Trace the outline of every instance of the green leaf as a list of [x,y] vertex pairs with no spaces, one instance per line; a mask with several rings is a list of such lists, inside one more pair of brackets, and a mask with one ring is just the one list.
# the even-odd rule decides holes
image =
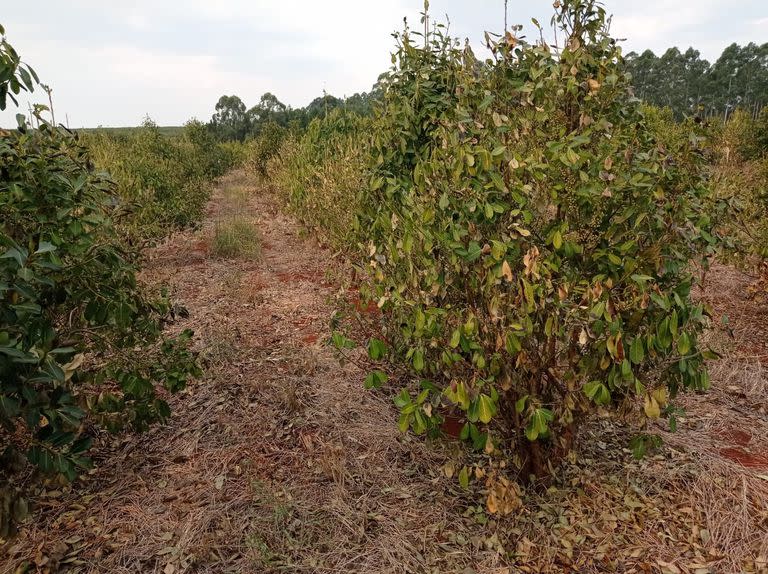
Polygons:
[[35,252],[35,254],[41,254],[50,252],[54,251],[58,248],[49,242],[45,241],[40,241],[38,248]]
[[505,346],[508,353],[513,356],[520,352],[522,348],[520,340],[515,333],[508,333],[506,337],[506,342]]
[[671,346],[672,342],[672,336],[669,329],[669,318],[665,317],[657,326],[656,330],[657,332],[657,341],[660,346],[662,350],[666,350]]
[[418,372],[424,370],[425,365],[424,354],[422,350],[419,349],[414,352],[413,357],[413,365],[414,369]]
[[648,281],[652,281],[653,277],[647,275],[637,274],[633,274],[632,276],[631,274],[631,279],[636,283],[640,285],[645,285]]
[[524,293],[526,300],[531,308],[535,308],[535,297],[533,287],[529,282],[522,278],[522,282],[524,289]]
[[669,330],[673,338],[677,338],[678,332],[678,317],[677,310],[674,310],[671,315],[669,319]]
[[591,315],[596,318],[601,318],[604,314],[606,306],[605,301],[600,301],[593,306],[590,312]]
[[476,242],[473,241],[469,243],[466,254],[465,259],[470,262],[477,260],[481,256],[482,252],[482,247]]
[[412,418],[412,428],[415,434],[420,435],[426,433],[427,425],[421,410],[414,410]]
[[346,337],[342,334],[338,332],[332,332],[332,342],[335,347],[340,350],[345,349],[350,349],[355,347],[355,343],[351,340]]
[[19,248],[13,247],[4,252],[1,256],[0,254],[0,259],[13,259],[17,262],[19,266],[23,266],[26,262],[27,256],[26,250]]
[[632,375],[632,371],[631,364],[629,360],[625,358],[621,364],[621,373],[622,377],[626,380],[633,378]]
[[407,389],[402,389],[398,395],[394,397],[393,401],[396,406],[401,409],[411,404],[412,404],[411,398],[409,393],[408,393]]
[[494,401],[487,394],[480,394],[477,400],[478,408],[478,417],[480,421],[486,424],[490,422],[497,412],[497,407]]
[[687,332],[683,332],[678,338],[677,347],[678,353],[683,356],[687,355],[691,349],[691,344],[689,336]]
[[631,451],[635,459],[639,460],[643,459],[646,453],[646,442],[643,437],[637,436],[631,439],[629,445]]
[[471,404],[467,390],[464,382],[457,382],[455,385],[455,392],[453,389],[454,384],[450,385],[445,389],[444,393],[447,398],[458,406],[463,410],[466,411],[470,408]]
[[459,483],[462,489],[468,489],[469,485],[469,474],[468,467],[464,466],[460,471],[458,477]]
[[364,382],[364,387],[367,389],[377,389],[381,387],[388,379],[387,375],[383,371],[375,370],[367,375]]
[[596,381],[592,381],[584,384],[583,391],[587,397],[597,404],[602,405],[606,405],[610,403],[611,399],[610,391],[602,382]]
[[368,346],[368,352],[369,358],[373,360],[377,360],[381,359],[385,355],[387,351],[387,347],[385,343],[381,340],[376,338],[370,338]]
[[629,356],[632,363],[636,365],[640,364],[643,360],[645,355],[643,343],[642,338],[638,336],[633,341],[630,347],[630,352]]
[[526,428],[526,437],[531,441],[537,440],[539,437],[546,436],[549,431],[548,423],[552,421],[554,417],[553,413],[549,409],[543,408],[537,408],[533,413]]

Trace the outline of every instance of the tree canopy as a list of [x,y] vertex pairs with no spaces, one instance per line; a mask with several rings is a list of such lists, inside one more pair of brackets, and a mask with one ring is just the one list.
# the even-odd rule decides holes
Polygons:
[[658,57],[650,49],[641,53],[631,52],[626,57],[627,70],[632,74],[636,95],[649,103],[663,107],[670,107],[677,117],[698,113],[708,117],[717,115],[728,116],[736,108],[743,108],[754,117],[768,102],[768,43],[760,45],[753,43],[742,46],[734,43],[727,47],[713,64],[702,58],[700,52],[690,47],[683,53],[677,48],[671,48]]
[[386,79],[386,74],[382,74],[369,92],[356,93],[349,97],[341,98],[325,93],[311,101],[307,106],[300,108],[292,108],[283,103],[271,92],[264,93],[257,104],[249,109],[238,96],[222,96],[216,104],[214,115],[208,125],[211,130],[219,139],[243,141],[249,137],[260,135],[267,125],[275,124],[283,128],[294,127],[300,129],[306,128],[313,119],[325,116],[337,108],[342,108],[353,113],[364,116],[371,113],[374,102],[380,100],[384,90],[383,86]]

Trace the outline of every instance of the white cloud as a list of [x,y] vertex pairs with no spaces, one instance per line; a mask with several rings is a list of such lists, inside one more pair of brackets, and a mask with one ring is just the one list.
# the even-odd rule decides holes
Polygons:
[[[13,43],[53,89],[58,118],[68,112],[72,125],[129,125],[138,123],[147,112],[161,124],[178,124],[192,116],[208,119],[220,94],[237,94],[250,106],[267,90],[294,107],[304,105],[324,90],[339,96],[366,90],[390,64],[389,55],[395,46],[390,33],[401,29],[404,15],[416,30],[423,0],[138,0],[117,3],[100,0],[72,0],[64,4],[44,0],[29,0],[4,7],[2,19]],[[627,38],[626,50],[652,49],[658,53],[675,44],[684,49],[692,44],[711,60],[730,42],[765,41],[768,22],[763,0],[642,0],[605,0],[607,10],[614,14],[613,35]],[[432,16],[440,21],[447,12],[451,18],[451,31],[460,38],[470,37],[478,54],[483,30],[499,31],[503,26],[503,0],[432,0]],[[553,0],[509,2],[509,22],[527,24],[534,15],[547,29]],[[0,113],[0,124],[12,124],[13,113]],[[527,35],[538,35],[527,25]]]
[[718,0],[700,0],[696,2],[670,2],[666,0],[646,0],[642,2],[616,2],[611,6],[615,12],[612,22],[611,31],[613,35],[627,40],[627,45],[632,49],[640,51],[650,48],[658,53],[674,45],[684,49],[693,44],[699,49],[704,42],[691,42],[691,30],[701,30],[714,13]]
[[[146,113],[162,124],[179,125],[194,115],[207,120],[224,86],[227,93],[261,93],[274,84],[269,78],[253,73],[246,74],[226,69],[215,57],[209,55],[177,54],[152,51],[129,45],[109,45],[95,50],[71,47],[56,57],[49,56],[49,68],[60,70],[43,80],[54,86],[54,106],[61,121],[67,115],[72,126],[93,125],[137,125]],[[84,81],[78,83],[67,82],[67,63],[77,62],[79,74]]]

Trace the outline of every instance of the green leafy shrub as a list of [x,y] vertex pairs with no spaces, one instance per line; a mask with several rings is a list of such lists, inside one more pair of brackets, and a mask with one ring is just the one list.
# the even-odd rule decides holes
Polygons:
[[768,257],[768,147],[760,143],[761,122],[768,120],[768,113],[764,112],[755,120],[744,110],[737,109],[725,124],[719,121],[707,127],[714,145],[710,168],[712,182],[716,197],[730,207],[727,216],[720,218],[720,225],[724,233],[732,240],[724,252],[724,259],[742,266],[751,267],[761,259]]
[[[646,104],[641,105],[641,112],[645,121],[647,128],[652,134],[654,139],[661,145],[668,149],[675,150],[686,146],[686,141],[698,130],[695,126],[696,122],[689,118],[682,120],[676,119],[673,112],[669,107],[661,108]],[[706,132],[709,137],[713,135],[712,130],[710,129]],[[705,133],[703,129],[699,133]],[[711,124],[707,126],[711,129]]]
[[754,123],[754,147],[756,156],[764,158],[768,155],[768,105],[761,110]]
[[112,431],[128,426],[141,430],[148,422],[165,419],[169,414],[168,406],[154,388],[160,384],[169,391],[179,390],[197,370],[193,356],[186,349],[189,333],[175,341],[161,339],[162,318],[170,311],[168,301],[148,299],[137,282],[135,258],[121,243],[109,216],[114,184],[89,168],[88,151],[72,136],[43,124],[38,131],[22,130],[6,133],[0,140],[0,167],[4,175],[0,187],[0,206],[4,215],[0,231],[0,342],[0,423],[7,438],[24,436],[20,444],[14,440],[5,456],[19,452],[45,472],[58,472],[70,478],[87,462],[83,455],[90,443],[83,424],[87,413]]
[[197,177],[209,180],[219,177],[243,162],[244,156],[244,146],[238,142],[219,142],[208,126],[193,118],[185,124],[180,141],[176,141],[182,149],[180,155],[187,171]]
[[108,172],[117,183],[117,194],[120,206],[125,215],[119,219],[121,230],[135,241],[160,238],[172,231],[191,225],[200,220],[205,205],[210,197],[212,180],[231,168],[237,160],[236,146],[219,144],[205,125],[195,121],[189,122],[180,138],[164,136],[153,122],[147,118],[142,127],[125,135],[117,135],[107,132],[99,132],[86,136],[94,164],[100,169]]
[[278,154],[288,133],[287,129],[274,122],[268,122],[262,128],[259,134],[247,142],[247,160],[245,163],[246,167],[254,173],[261,177],[265,177],[267,174],[268,165],[271,159]]
[[363,209],[364,194],[369,143],[365,136],[372,128],[371,119],[342,109],[337,109],[330,112],[326,117],[314,119],[301,137],[288,138],[281,149],[280,154],[273,159],[271,174],[278,188],[285,196],[286,203],[308,225],[323,232],[336,247],[355,248],[359,237],[359,216]]
[[[362,242],[365,250],[361,264],[371,272],[366,294],[381,308],[380,336],[368,351],[373,360],[387,355],[407,366],[415,383],[397,396],[401,430],[435,434],[448,413],[465,419],[461,437],[489,453],[513,447],[511,455],[525,475],[543,476],[570,449],[579,423],[601,408],[618,405],[653,418],[670,413],[669,398],[684,389],[705,389],[710,385],[698,337],[708,318],[704,306],[691,301],[694,265],[704,266],[717,244],[708,212],[712,199],[703,168],[703,139],[695,132],[666,145],[655,137],[623,71],[621,52],[606,30],[604,9],[591,0],[570,0],[560,3],[555,22],[566,35],[562,49],[520,41],[510,34],[489,43],[493,57],[483,62],[437,29],[418,47],[407,30],[400,37],[382,106],[366,131],[321,136],[321,129],[333,129],[331,122],[317,123],[283,160],[285,170],[296,173],[284,180],[291,203],[307,217],[352,244]],[[349,181],[366,172],[370,184],[358,193],[326,190],[325,174],[333,171],[339,156],[323,157],[326,148],[315,144],[336,137],[350,140],[342,148],[367,150],[368,158],[356,164]],[[386,378],[380,373],[367,379],[368,386],[379,386]],[[354,219],[344,211],[357,209]]]
[[749,161],[758,160],[768,157],[768,108],[764,108],[760,114],[753,118],[752,113],[738,107],[721,128],[717,130],[721,152],[727,161]]
[[[199,374],[195,357],[189,349],[190,331],[172,339],[161,334],[172,307],[164,297],[150,297],[136,280],[139,252],[124,242],[112,220],[118,203],[115,184],[105,174],[95,171],[89,150],[74,134],[41,121],[39,129],[29,129],[21,118],[18,130],[0,132],[0,356],[0,438],[2,462],[0,469],[0,537],[7,538],[28,508],[18,488],[30,484],[29,469],[71,480],[90,463],[86,456],[95,428],[144,430],[150,422],[166,420],[170,413],[166,394],[182,389],[189,377]],[[35,86],[30,72],[21,75],[18,57],[7,59],[2,54],[12,54],[4,39],[0,45],[0,85],[16,94],[16,73],[30,91]]]
[[667,401],[665,389],[708,388],[708,379],[696,338],[706,320],[704,309],[690,300],[692,261],[706,265],[705,256],[715,244],[705,206],[710,192],[703,177],[702,153],[697,138],[682,140],[676,149],[666,149],[657,142],[631,92],[616,42],[607,35],[603,9],[594,2],[576,0],[564,3],[556,18],[567,38],[564,48],[556,54],[547,46],[520,43],[510,34],[492,46],[494,60],[483,63],[437,34],[428,50],[418,49],[404,35],[372,148],[376,161],[369,202],[378,208],[361,227],[370,230],[370,265],[374,270],[372,295],[386,313],[389,326],[383,333],[418,377],[434,381],[402,408],[401,424],[423,433],[440,423],[440,410],[446,402],[463,412],[467,422],[464,433],[479,447],[487,447],[487,424],[496,418],[514,441],[527,471],[540,476],[548,463],[569,451],[578,421],[600,406],[631,401],[637,395],[648,416],[659,416]]

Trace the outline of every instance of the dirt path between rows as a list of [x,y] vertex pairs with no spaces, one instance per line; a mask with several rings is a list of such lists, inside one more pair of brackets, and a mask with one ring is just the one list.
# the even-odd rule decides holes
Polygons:
[[[97,467],[72,493],[55,488],[40,499],[46,515],[23,531],[3,572],[10,572],[23,560],[30,560],[44,571],[135,572],[382,572],[427,571],[434,542],[452,545],[444,531],[453,530],[452,503],[443,495],[456,485],[444,486],[434,452],[398,434],[392,404],[362,390],[362,374],[353,367],[342,367],[326,344],[336,289],[332,280],[339,268],[331,253],[306,236],[297,222],[277,211],[277,200],[264,188],[236,173],[223,180],[208,208],[203,229],[178,234],[154,251],[144,273],[151,282],[169,285],[173,299],[188,310],[189,317],[174,324],[173,329],[193,328],[206,366],[206,377],[172,400],[173,418],[168,425],[95,451]],[[261,238],[262,256],[254,261],[216,259],[210,252],[212,234],[232,187],[249,192],[244,215],[254,218]],[[453,564],[482,561],[477,552],[468,552],[459,560],[447,553]]]
[[[35,520],[27,524],[0,563],[0,572],[164,573],[261,573],[276,572],[509,574],[519,572],[699,572],[759,571],[768,548],[768,477],[766,468],[747,469],[717,450],[731,446],[762,453],[768,432],[765,404],[766,375],[760,364],[736,362],[717,371],[713,396],[687,399],[688,415],[675,435],[664,434],[670,448],[641,462],[633,461],[626,450],[627,433],[609,421],[599,420],[585,430],[578,456],[565,466],[557,482],[547,492],[529,493],[523,508],[503,521],[483,513],[482,495],[463,492],[445,469],[461,459],[454,442],[429,443],[396,430],[397,414],[387,394],[362,391],[363,373],[351,364],[341,365],[326,342],[337,294],[344,293],[345,264],[307,235],[296,221],[282,213],[271,190],[239,173],[223,179],[210,203],[202,228],[179,234],[154,250],[145,271],[148,282],[169,285],[172,297],[190,313],[171,328],[193,328],[207,374],[171,401],[174,415],[170,423],[140,436],[102,437],[95,453],[96,468],[72,487],[51,487],[39,496]],[[262,256],[254,261],[217,259],[210,250],[216,223],[234,212],[254,220],[261,238]],[[751,442],[744,446],[726,433],[748,427]],[[736,391],[743,394],[741,406],[753,401],[747,413],[730,398]],[[235,191],[247,200],[234,208],[229,198]]]

